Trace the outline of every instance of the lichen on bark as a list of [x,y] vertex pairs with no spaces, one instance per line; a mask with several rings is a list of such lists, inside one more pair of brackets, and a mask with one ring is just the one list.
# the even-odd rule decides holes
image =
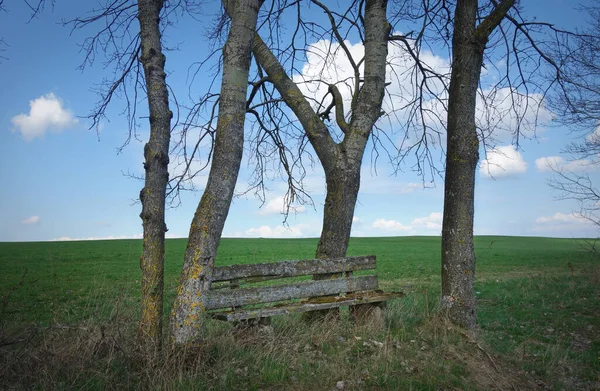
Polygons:
[[172,113],[169,108],[166,74],[164,68],[166,59],[162,51],[161,35],[159,27],[160,15],[163,4],[163,0],[139,0],[138,5],[138,18],[140,26],[141,53],[140,60],[143,66],[149,107],[150,137],[144,148],[145,185],[140,194],[142,206],[141,218],[143,223],[143,250],[140,262],[142,277],[141,311],[137,334],[140,347],[148,352],[157,352],[161,349],[162,333],[164,274],[164,242],[166,229],[165,218],[165,197],[168,180],[168,155],[170,139],[170,124]]
[[205,308],[203,292],[210,287],[212,271],[225,221],[228,214],[241,162],[244,137],[244,125],[246,106],[246,95],[252,45],[258,13],[263,0],[224,0],[223,4],[231,20],[231,26],[223,52],[223,72],[216,135],[212,162],[207,184],[192,221],[176,298],[173,305],[170,320],[170,341],[177,346],[189,346],[201,341],[203,313]]

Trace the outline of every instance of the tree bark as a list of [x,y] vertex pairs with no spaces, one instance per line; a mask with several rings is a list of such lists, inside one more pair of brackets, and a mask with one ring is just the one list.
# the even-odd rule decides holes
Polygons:
[[138,340],[141,347],[150,352],[157,352],[161,349],[162,333],[164,261],[164,248],[166,227],[165,220],[165,197],[168,175],[171,112],[169,108],[169,102],[165,70],[165,57],[162,50],[159,26],[160,14],[163,4],[163,0],[139,0],[138,5],[138,19],[140,24],[141,52],[140,60],[143,64],[149,108],[150,138],[144,149],[145,184],[140,194],[142,209],[140,216],[143,222],[143,251],[140,261],[142,272],[141,314],[138,326]]
[[459,0],[456,5],[452,46],[453,57],[448,106],[445,187],[442,238],[442,308],[452,322],[473,331],[476,326],[476,304],[474,288],[476,259],[474,251],[473,238],[475,174],[479,158],[479,143],[475,120],[476,98],[485,47],[490,34],[501,21],[514,3],[514,0],[506,0],[499,4],[485,20],[476,28],[478,0]]
[[206,188],[194,216],[190,229],[189,238],[184,257],[184,263],[175,301],[172,308],[170,323],[170,339],[176,345],[186,345],[193,344],[201,338],[204,307],[203,294],[210,286],[212,271],[221,235],[231,202],[239,171],[243,150],[247,87],[253,37],[255,32],[258,12],[263,0],[224,0],[223,4],[231,20],[231,28],[223,52],[223,73],[215,144],[212,163]]
[[338,167],[331,168],[325,171],[327,188],[323,218],[323,226],[320,239],[317,247],[316,254],[316,258],[331,258],[344,257],[348,246],[356,202],[360,184],[360,163],[358,170],[354,169],[345,169]]

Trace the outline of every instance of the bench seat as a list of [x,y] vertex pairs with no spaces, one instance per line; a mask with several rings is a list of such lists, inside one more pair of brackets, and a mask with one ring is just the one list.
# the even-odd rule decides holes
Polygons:
[[[269,318],[276,315],[298,313],[330,309],[345,306],[353,306],[370,308],[369,305],[380,307],[388,300],[402,296],[401,292],[384,293],[379,288],[377,275],[353,276],[354,271],[376,270],[376,256],[361,256],[330,259],[297,260],[267,263],[218,267],[214,269],[211,288],[205,295],[204,305],[208,315],[219,320],[235,322]],[[291,281],[292,278],[311,275],[317,279],[306,281]]]

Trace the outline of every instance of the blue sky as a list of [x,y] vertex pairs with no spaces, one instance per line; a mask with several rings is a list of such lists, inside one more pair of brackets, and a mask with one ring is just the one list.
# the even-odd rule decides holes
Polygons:
[[[0,94],[0,176],[4,184],[0,193],[0,241],[25,241],[141,237],[140,204],[135,201],[143,183],[124,174],[142,174],[143,148],[148,129],[144,119],[140,120],[140,141],[133,140],[120,154],[117,150],[127,138],[128,128],[122,101],[116,100],[110,108],[98,134],[89,128],[90,122],[85,117],[95,106],[97,95],[91,90],[110,72],[98,62],[83,72],[77,69],[84,58],[78,47],[90,30],[73,32],[57,23],[88,11],[89,2],[62,1],[30,23],[28,10],[19,2],[12,2],[6,13],[0,14],[0,36],[10,45],[1,54],[8,58],[0,62],[2,80]],[[576,136],[567,129],[553,126],[540,126],[535,137],[521,141],[519,152],[511,146],[511,138],[500,134],[496,152],[489,152],[477,173],[475,234],[523,235],[569,237],[597,237],[597,229],[590,223],[573,215],[578,204],[556,200],[556,194],[546,183],[552,176],[545,163],[559,163],[560,149]],[[373,167],[367,150],[352,236],[440,235],[443,204],[443,181],[438,177],[434,185],[422,186],[423,181],[407,165],[396,175],[383,158]],[[322,172],[317,169],[308,173],[307,184],[315,205],[296,206],[284,226],[281,213],[285,184],[271,181],[265,204],[250,194],[234,198],[224,232],[226,237],[317,237],[320,232],[325,185]],[[167,54],[168,80],[180,99],[188,94],[187,75],[191,55],[209,50],[203,32],[218,8],[210,3],[201,15],[206,25],[185,17],[166,31],[167,44],[180,48]],[[547,20],[569,28],[576,27],[584,18],[563,1],[533,1],[523,3],[524,10],[542,20]],[[179,208],[167,210],[169,237],[186,237],[201,191],[184,194]],[[252,171],[245,158],[238,186],[239,193],[246,187]],[[600,176],[594,169],[574,166],[582,173],[585,169],[598,184]],[[431,57],[443,67],[447,58],[433,53]],[[193,86],[199,96],[205,86],[201,80]],[[200,190],[206,178],[201,177],[195,181]]]

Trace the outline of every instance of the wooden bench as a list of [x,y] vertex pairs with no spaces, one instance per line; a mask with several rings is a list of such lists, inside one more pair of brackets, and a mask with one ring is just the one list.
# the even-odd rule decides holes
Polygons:
[[[387,300],[402,296],[400,292],[385,293],[379,290],[377,275],[353,276],[353,271],[376,270],[376,256],[359,256],[334,259],[323,259],[284,261],[271,263],[251,264],[216,267],[213,272],[211,288],[206,294],[204,304],[208,315],[216,319],[237,322],[254,320],[267,325],[271,317],[277,315],[329,309],[344,306],[351,306],[351,312],[357,320],[364,321],[373,316],[372,312],[379,308],[383,309]],[[291,278],[311,275],[328,275],[327,279],[303,281],[290,281]],[[280,280],[268,285],[264,282],[271,280]]]

